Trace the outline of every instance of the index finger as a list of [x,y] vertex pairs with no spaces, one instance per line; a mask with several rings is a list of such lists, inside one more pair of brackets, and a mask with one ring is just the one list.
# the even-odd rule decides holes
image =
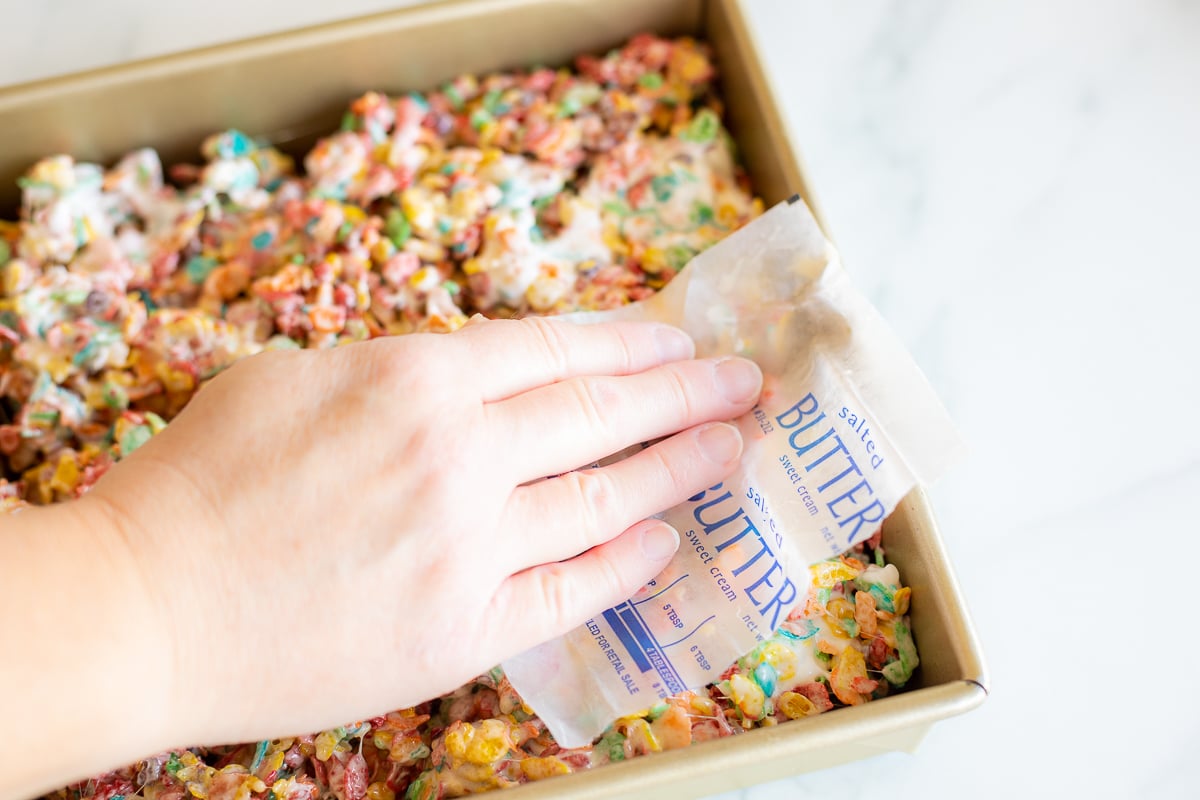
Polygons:
[[660,365],[694,357],[694,342],[682,330],[661,323],[641,322],[600,323],[583,325],[549,318],[531,317],[518,320],[489,320],[469,325],[446,338],[465,350],[466,362],[471,364],[471,378],[484,402],[499,401],[536,388],[571,378],[596,375],[626,375],[639,373]]

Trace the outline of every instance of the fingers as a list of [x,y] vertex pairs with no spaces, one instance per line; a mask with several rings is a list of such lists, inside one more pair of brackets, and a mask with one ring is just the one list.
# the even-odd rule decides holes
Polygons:
[[473,322],[446,339],[464,351],[463,358],[472,365],[472,378],[486,402],[503,399],[540,386],[582,375],[623,375],[635,373],[669,362],[693,357],[694,345],[688,336],[677,328],[657,323],[616,323],[583,325],[543,318],[527,318],[520,320],[497,320]]
[[736,467],[742,450],[742,439],[736,427],[723,423],[712,423],[681,433],[614,464],[600,468],[582,470],[516,489],[505,509],[501,530],[511,547],[503,548],[521,561],[510,566],[514,571],[537,564],[568,559],[604,542],[637,522],[679,504],[690,496],[725,479]]
[[494,603],[499,622],[495,629],[506,632],[505,646],[514,651],[524,650],[546,640],[563,634],[586,621],[589,617],[630,597],[642,586],[665,568],[678,548],[679,535],[672,527],[658,520],[645,520],[634,525],[617,537],[568,561],[538,566],[511,576],[498,590]]
[[484,408],[490,429],[495,432],[497,452],[502,452],[514,476],[521,482],[576,469],[632,445],[666,436],[702,423],[733,418],[751,409],[761,390],[762,373],[754,363],[740,358],[683,360],[633,375],[576,378],[533,390]]

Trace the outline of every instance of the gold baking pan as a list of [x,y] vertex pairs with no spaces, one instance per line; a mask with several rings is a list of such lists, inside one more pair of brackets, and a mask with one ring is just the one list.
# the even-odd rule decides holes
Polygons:
[[[702,37],[715,47],[730,126],[756,191],[769,206],[798,192],[822,219],[781,116],[738,0],[458,0],[390,12],[47,80],[0,90],[0,210],[12,212],[17,198],[14,180],[41,156],[64,151],[80,159],[110,162],[135,146],[154,146],[168,163],[197,160],[199,142],[209,133],[234,126],[300,154],[321,134],[335,129],[347,102],[367,90],[426,90],[465,71],[479,73],[534,64],[561,65],[582,52],[602,52],[642,31]],[[913,750],[934,722],[976,708],[986,697],[987,683],[980,650],[924,492],[914,490],[885,523],[887,554],[913,589],[911,619],[922,663],[908,691],[857,707],[525,786],[504,794],[516,800],[543,798],[694,797],[897,750]]]

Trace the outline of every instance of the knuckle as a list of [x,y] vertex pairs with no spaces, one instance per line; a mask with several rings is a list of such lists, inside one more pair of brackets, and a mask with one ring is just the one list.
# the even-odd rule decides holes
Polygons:
[[569,343],[562,323],[557,323],[543,317],[526,317],[518,322],[534,336],[535,346],[542,354],[557,375],[561,375],[566,373],[570,355]]
[[642,360],[637,355],[640,348],[629,329],[620,328],[617,337],[617,356],[620,371],[624,374],[631,374],[637,371],[639,364]]
[[565,570],[557,565],[547,565],[539,571],[536,586],[539,595],[538,599],[543,605],[548,623],[558,632],[571,628],[575,613],[577,591],[573,587]]
[[594,429],[605,434],[612,433],[613,421],[620,413],[623,397],[615,382],[605,378],[590,377],[578,379],[572,382],[571,389],[574,395],[574,400],[583,418],[584,423]]
[[662,487],[663,491],[667,493],[688,486],[688,471],[687,467],[688,459],[670,457],[670,449],[664,446],[651,448],[648,454],[652,461],[653,474],[657,477],[656,484]]
[[610,477],[603,470],[583,470],[570,473],[575,498],[580,510],[580,519],[585,537],[585,545],[595,536],[601,533],[607,521],[611,518],[614,505],[614,488]]
[[665,371],[664,389],[673,410],[681,412],[683,419],[691,420],[697,418],[698,405],[696,398],[693,384],[689,379],[685,369],[673,365]]

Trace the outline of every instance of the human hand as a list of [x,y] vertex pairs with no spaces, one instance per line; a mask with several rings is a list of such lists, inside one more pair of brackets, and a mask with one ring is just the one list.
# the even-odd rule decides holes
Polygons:
[[[114,522],[169,640],[172,685],[162,746],[251,740],[326,728],[423,701],[455,687],[503,659],[568,630],[634,592],[668,563],[678,544],[677,532],[650,517],[732,473],[742,448],[736,427],[720,423],[750,410],[762,386],[759,369],[744,359],[692,359],[693,345],[681,331],[657,324],[580,325],[532,319],[476,322],[456,333],[379,339],[332,350],[269,352],[238,363],[207,386],[172,424],[111,471],[80,504],[103,509]],[[670,437],[616,465],[573,471],[632,444]]]

